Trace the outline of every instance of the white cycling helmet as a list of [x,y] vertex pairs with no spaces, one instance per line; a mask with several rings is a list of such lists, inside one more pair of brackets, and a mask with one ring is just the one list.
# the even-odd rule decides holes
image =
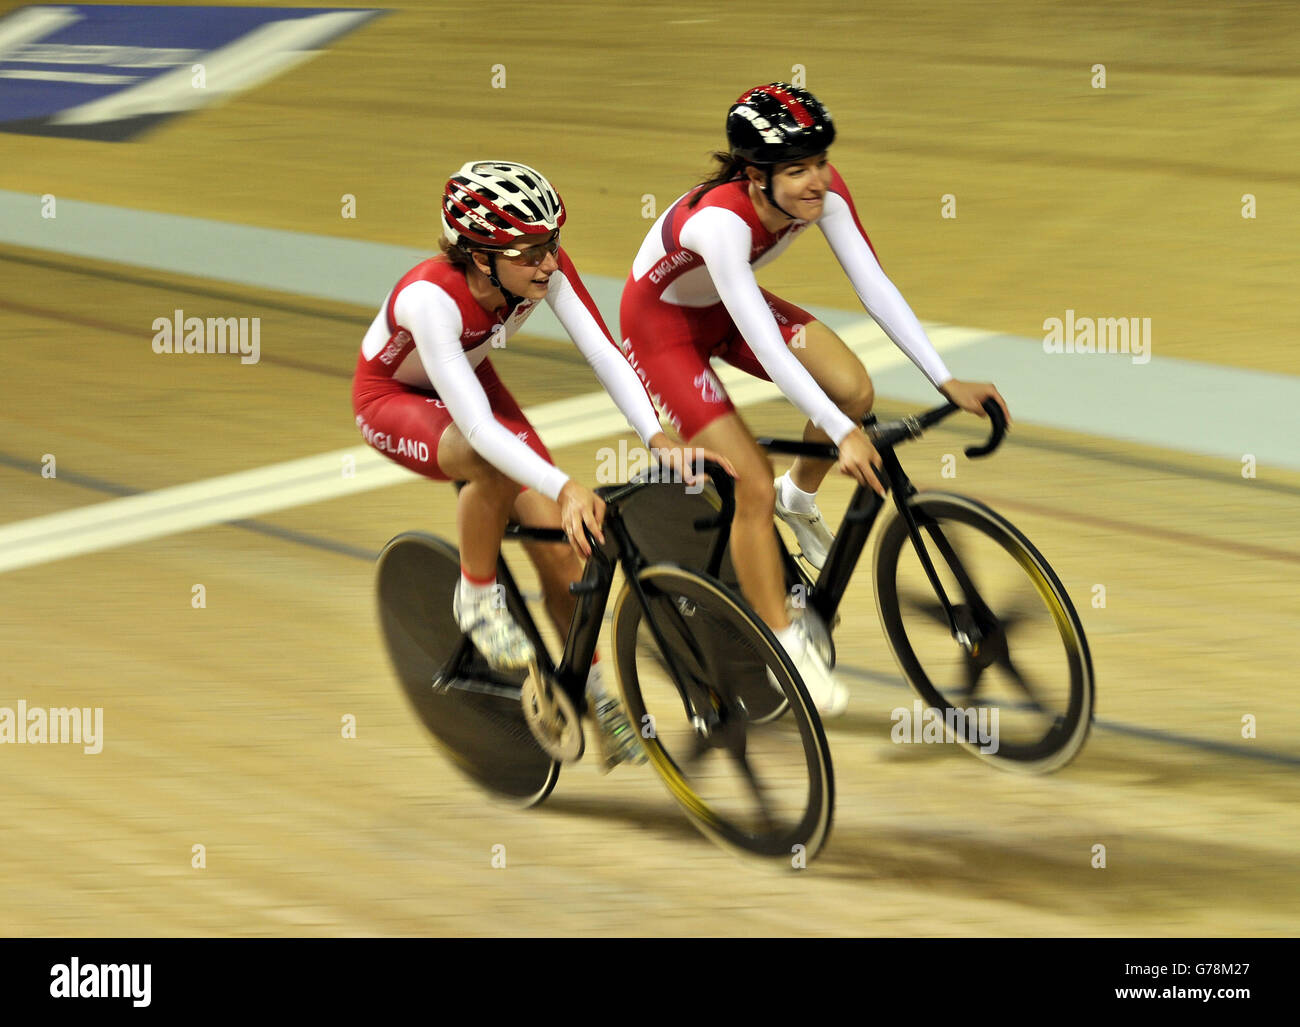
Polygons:
[[543,175],[527,165],[505,161],[474,161],[464,165],[445,185],[442,204],[442,223],[449,242],[464,247],[509,247],[521,236],[546,234],[559,228],[565,221],[566,213],[561,197]]

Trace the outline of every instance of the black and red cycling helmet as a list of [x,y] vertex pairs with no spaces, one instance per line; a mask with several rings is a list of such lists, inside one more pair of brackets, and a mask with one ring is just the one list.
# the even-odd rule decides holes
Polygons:
[[732,154],[756,165],[767,166],[804,159],[828,150],[835,138],[835,128],[830,114],[817,98],[805,89],[782,82],[752,87],[741,95],[728,111],[726,131]]

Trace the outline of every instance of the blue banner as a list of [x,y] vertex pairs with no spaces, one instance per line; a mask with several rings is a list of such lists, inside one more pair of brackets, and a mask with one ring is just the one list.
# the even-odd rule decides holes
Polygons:
[[323,8],[44,5],[21,8],[0,19],[0,131],[123,142],[165,119],[231,97],[315,55],[319,49],[382,12],[372,9],[327,9]]

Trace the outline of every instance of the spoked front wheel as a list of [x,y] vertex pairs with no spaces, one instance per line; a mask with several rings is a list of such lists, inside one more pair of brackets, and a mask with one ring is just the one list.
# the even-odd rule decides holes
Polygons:
[[[734,592],[720,583],[674,565],[658,564],[643,569],[618,597],[613,616],[613,645],[620,687],[632,725],[639,730],[651,762],[694,825],[721,844],[746,854],[789,859],[796,866],[818,854],[829,833],[835,799],[829,747],[813,704],[780,644]],[[789,707],[786,715],[765,724],[755,721],[751,709],[772,710],[772,696]]]
[[959,495],[917,492],[907,500],[933,568],[955,614],[956,632],[916,551],[904,518],[897,512],[881,532],[875,555],[875,587],[882,626],[906,679],[929,706],[916,724],[916,711],[906,711],[893,730],[909,732],[904,741],[954,739],[1003,769],[1044,774],[1067,764],[1083,746],[1093,718],[1094,692],[1093,670],[1083,628],[1066,591],[1046,560],[1014,526],[984,505]]
[[526,673],[504,674],[494,671],[461,632],[452,615],[452,594],[461,576],[458,550],[437,536],[413,532],[397,536],[386,545],[378,560],[377,585],[380,621],[389,656],[413,710],[461,772],[499,798],[524,808],[542,802],[554,787],[561,765],[539,747],[525,718],[520,692]]

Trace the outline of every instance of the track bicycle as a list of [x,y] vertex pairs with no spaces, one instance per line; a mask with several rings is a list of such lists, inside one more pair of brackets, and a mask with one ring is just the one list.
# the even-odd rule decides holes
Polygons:
[[[880,622],[903,676],[925,703],[924,718],[979,757],[1005,770],[1046,773],[1066,765],[1081,750],[1092,724],[1095,694],[1092,662],[1083,627],[1066,590],[1046,559],[1014,525],[981,502],[954,493],[917,490],[904,471],[894,450],[960,409],[951,404],[883,424],[870,414],[862,423],[883,461],[878,477],[896,507],[878,532],[873,561],[873,579]],[[834,633],[842,600],[885,501],[874,490],[857,485],[820,573],[805,569],[777,532],[791,605],[808,617],[809,633],[830,665],[835,663]],[[724,533],[696,534],[664,528],[654,555],[700,568],[734,585],[736,579]],[[760,437],[757,443],[771,453],[835,460],[839,452],[834,445]],[[993,425],[987,442],[964,450],[969,458],[986,457],[999,446],[1007,429],[1001,409],[991,401],[984,405]],[[750,714],[755,720],[778,719],[786,710],[778,695],[750,704]],[[985,742],[976,727],[995,725],[996,740]]]
[[[647,559],[637,541],[641,528],[665,522],[670,511],[692,498],[680,483],[643,479],[596,490],[606,504],[603,547],[588,533],[592,551],[581,580],[570,586],[578,601],[559,662],[554,664],[502,553],[497,570],[503,601],[533,643],[537,662],[521,671],[494,670],[453,619],[451,597],[460,576],[459,554],[452,544],[433,535],[409,531],[390,540],[377,559],[377,590],[381,627],[392,664],[416,715],[461,772],[492,795],[519,807],[537,806],[553,791],[562,764],[580,759],[585,746],[581,717],[586,706],[585,687],[617,567],[625,580],[613,606],[611,642],[617,677],[628,715],[655,770],[695,826],[719,843],[743,854],[790,859],[792,851],[810,859],[823,847],[830,830],[835,798],[830,752],[815,708],[785,651],[736,590],[695,570]],[[714,501],[691,526],[725,542],[735,501],[731,480],[720,467],[706,462]],[[562,530],[511,525],[506,538],[568,544]],[[749,713],[750,705],[768,708],[775,703],[788,715],[759,724]]]

